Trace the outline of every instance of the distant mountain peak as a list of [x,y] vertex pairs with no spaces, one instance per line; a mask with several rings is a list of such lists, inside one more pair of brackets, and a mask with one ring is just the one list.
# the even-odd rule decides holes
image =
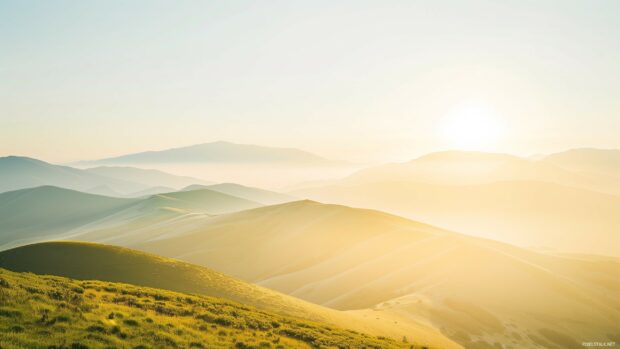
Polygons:
[[0,164],[5,163],[26,163],[43,164],[50,165],[50,164],[44,161],[29,157],[24,156],[8,155],[10,156],[0,157]]
[[303,164],[323,165],[339,163],[336,161],[330,160],[303,150],[292,148],[286,148],[234,143],[226,141],[217,141],[167,149],[134,153],[115,157],[82,162],[80,164],[117,165],[136,163],[260,163]]

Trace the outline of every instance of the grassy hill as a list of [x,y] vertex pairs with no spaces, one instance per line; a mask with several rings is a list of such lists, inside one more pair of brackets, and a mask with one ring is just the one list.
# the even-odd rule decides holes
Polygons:
[[566,348],[591,338],[613,339],[618,333],[616,324],[620,318],[620,283],[617,278],[620,262],[614,258],[595,260],[572,256],[551,255],[487,240],[457,234],[384,213],[307,201],[301,201],[218,216],[181,220],[167,227],[155,226],[145,227],[122,234],[120,228],[114,232],[113,243],[130,245],[136,248],[206,266],[311,302],[337,309],[362,312],[367,316],[395,314],[401,317],[398,322],[428,323],[467,348],[486,348],[497,343],[507,343],[514,348]]
[[[514,348],[570,348],[592,338],[615,341],[618,333],[616,325],[620,319],[620,282],[617,277],[620,265],[617,258],[599,258],[544,253],[454,233],[385,213],[308,201],[300,201],[213,216],[183,211],[159,220],[134,219],[124,223],[116,218],[114,226],[103,227],[100,223],[94,223],[75,237],[87,241],[104,241],[198,264],[281,292],[285,294],[342,311],[334,311],[278,294],[280,303],[268,308],[270,302],[254,303],[259,297],[234,298],[250,292],[243,288],[239,294],[227,287],[222,295],[277,312],[301,304],[317,307],[308,314],[317,314],[322,322],[375,334],[388,333],[394,338],[424,338],[429,343],[442,343],[441,347],[457,347],[453,340],[468,348],[487,348],[498,343],[506,343]],[[173,284],[158,287],[193,284],[176,279],[174,274],[185,275],[176,267],[168,271]],[[189,192],[164,200],[165,205],[153,205],[166,212],[167,203],[187,199]],[[63,256],[56,256],[41,267],[55,266],[50,272],[58,273],[64,267],[55,264]],[[101,263],[101,259],[116,259],[111,256],[97,259],[89,270],[112,267]],[[132,277],[132,282],[149,276],[148,272],[138,270]],[[35,252],[21,261],[39,258],[46,253]],[[562,200],[565,205],[572,205],[568,196]],[[125,271],[118,269],[112,273],[117,277]],[[217,281],[217,290],[228,283]],[[189,270],[186,275],[190,279],[196,272]],[[143,206],[146,212],[157,212]],[[7,263],[18,258],[6,258]],[[164,279],[152,277],[153,282]],[[79,258],[88,260],[87,254]]]
[[204,294],[233,300],[267,309],[276,310],[286,314],[301,316],[307,313],[311,319],[323,320],[320,307],[227,276],[203,267],[175,260],[124,248],[99,244],[72,242],[47,242],[24,246],[0,252],[0,267],[14,271],[62,276],[83,280],[98,280],[129,283],[142,286],[153,287],[188,293]]
[[260,207],[264,205],[257,202],[216,191],[207,189],[198,189],[200,190],[182,191],[158,194],[153,196],[148,199],[156,205],[163,207],[169,206],[179,209],[183,209],[191,211],[196,211],[207,212],[211,214],[219,214]]
[[[95,223],[74,238],[89,241],[100,241],[134,248],[204,266],[278,291],[294,297],[245,296],[255,288],[222,288],[227,282],[217,281],[215,290],[195,282],[195,269],[169,268],[161,277],[132,266],[125,267],[103,264],[103,260],[116,260],[114,256],[95,258],[87,273],[110,267],[113,278],[132,272],[130,279],[110,279],[110,281],[143,282],[148,286],[169,287],[181,291],[220,295],[273,311],[287,310],[287,315],[305,313],[317,315],[320,321],[375,334],[388,333],[394,338],[423,338],[429,343],[441,343],[443,347],[455,347],[453,340],[468,348],[484,348],[495,343],[510,343],[514,347],[543,348],[565,347],[592,338],[614,339],[617,332],[615,325],[620,318],[619,282],[617,278],[620,262],[614,258],[600,259],[546,254],[478,238],[464,236],[381,212],[306,201],[301,201],[214,216],[189,213],[172,214],[163,220],[133,219],[124,224],[118,218],[114,226],[104,227]],[[63,253],[59,253],[41,265],[41,272],[60,273],[66,266],[56,264],[63,259]],[[46,253],[32,252],[28,258],[4,257],[2,262],[40,260]],[[79,254],[80,265],[85,265],[94,252]],[[301,301],[296,298],[340,310],[335,311]],[[103,278],[107,276],[89,274],[91,278]],[[173,280],[168,284],[161,284],[162,280]],[[27,247],[35,251],[38,245]]]
[[67,237],[93,227],[116,226],[123,224],[154,224],[181,216],[191,214],[213,215],[232,212],[262,206],[259,203],[206,189],[192,191],[164,193],[138,199],[127,199],[102,196],[49,186],[45,186],[0,193],[0,250],[33,242]]
[[115,198],[96,195],[50,186],[45,186],[36,188],[0,193],[0,246],[5,248],[43,239],[56,234],[62,233],[96,220],[100,219],[120,210],[127,208],[136,203],[136,200]]
[[[281,274],[294,272],[316,264],[327,258],[337,258],[352,246],[396,233],[400,238],[412,241],[443,233],[441,230],[423,224],[419,224],[394,216],[374,211],[352,209],[344,206],[326,205],[309,201],[299,201],[291,203],[255,209],[213,218],[195,219],[185,224],[179,223],[174,232],[161,236],[158,227],[143,228],[136,237],[132,231],[127,234],[138,242],[135,246],[158,254],[172,256],[203,265],[208,265],[217,270],[252,281],[262,281]],[[372,254],[360,254],[357,263],[389,251],[392,245],[376,244]],[[305,281],[290,282],[284,291],[289,292]],[[125,245],[124,236],[120,234],[112,240],[114,244]]]
[[51,242],[25,246],[6,251],[0,252],[0,267],[14,271],[63,276],[81,280],[101,280],[111,282],[123,282],[141,286],[154,287],[180,292],[221,297],[285,316],[289,316],[339,327],[400,339],[404,336],[408,336],[411,342],[430,347],[457,348],[460,347],[428,327],[415,324],[397,324],[398,317],[376,315],[371,319],[365,314],[341,312],[326,308],[221,274],[211,270],[191,264],[123,248],[99,244],[68,242]]
[[212,297],[192,295],[124,284],[99,281],[81,281],[58,277],[18,273],[0,269],[0,347],[6,349],[70,348],[75,349],[106,348],[302,348],[410,348],[409,344],[363,334],[263,311],[246,305]]
[[242,185],[234,183],[219,183],[221,184],[207,185],[192,185],[183,189],[183,191],[202,189],[207,189],[242,198],[266,205],[271,205],[294,201],[296,200],[294,197],[276,192]]

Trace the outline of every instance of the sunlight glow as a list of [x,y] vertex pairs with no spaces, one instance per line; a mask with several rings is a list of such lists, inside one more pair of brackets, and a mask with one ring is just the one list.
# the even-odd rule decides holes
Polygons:
[[467,105],[456,108],[447,115],[440,126],[440,135],[443,141],[453,148],[464,150],[490,150],[497,145],[503,134],[503,129],[497,117],[491,113],[489,109],[478,105]]

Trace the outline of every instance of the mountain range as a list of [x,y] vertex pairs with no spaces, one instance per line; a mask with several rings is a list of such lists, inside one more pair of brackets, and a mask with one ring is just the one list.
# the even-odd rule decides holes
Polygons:
[[[294,191],[293,195],[321,201],[382,210],[468,234],[490,238],[526,246],[562,251],[566,251],[620,255],[619,241],[620,220],[616,219],[620,213],[620,181],[609,173],[568,170],[567,159],[562,166],[550,162],[554,154],[536,161],[510,155],[469,152],[444,152],[430,154],[406,163],[384,165],[363,170],[346,178],[316,185],[312,187]],[[596,152],[600,158],[615,152],[603,150]]]
[[[565,347],[562,340],[576,348],[584,339],[614,333],[614,322],[619,318],[618,299],[614,294],[620,285],[616,276],[620,266],[618,259],[571,257],[539,253],[492,241],[468,237],[379,212],[303,201],[240,212],[195,222],[167,234],[155,227],[141,231],[139,236],[114,239],[112,243],[122,245],[126,243],[135,248],[173,257],[209,267],[308,301],[341,310],[358,310],[371,309],[421,322],[428,321],[447,336],[468,348],[484,348],[495,343],[511,343],[515,347]],[[588,319],[588,326],[579,319]]]
[[[7,191],[0,193],[0,269],[70,277],[62,280],[0,271],[0,327],[14,342],[0,341],[6,347],[40,334],[30,333],[23,301],[6,303],[6,291],[19,300],[28,289],[12,287],[19,283],[46,290],[35,298],[41,308],[58,309],[56,302],[64,296],[63,286],[83,289],[107,309],[130,296],[138,307],[132,316],[144,317],[157,306],[191,315],[189,295],[166,298],[162,292],[184,292],[224,298],[194,304],[193,308],[232,301],[223,330],[249,341],[267,334],[246,332],[249,317],[277,316],[300,321],[287,332],[269,332],[292,346],[359,347],[359,341],[376,342],[379,347],[487,348],[578,348],[590,340],[620,341],[617,324],[620,320],[620,242],[618,178],[614,165],[616,151],[586,149],[526,159],[505,154],[446,152],[429,154],[409,162],[372,167],[341,179],[322,182],[292,193],[280,193],[233,183],[194,183],[194,179],[134,168],[75,169],[27,158],[9,157],[0,159],[0,176]],[[118,333],[133,333],[129,328],[114,329],[113,324],[86,311],[82,321],[92,321],[111,344]],[[72,323],[63,327],[77,341],[99,341]],[[132,193],[109,196],[87,193],[95,188]],[[186,331],[196,331],[195,319],[180,318]],[[26,315],[5,322],[5,317],[18,312]],[[160,300],[141,299],[158,292]],[[178,335],[175,340],[182,344],[190,337]],[[336,204],[297,199],[307,197]],[[157,316],[156,323],[170,320]],[[24,336],[15,334],[19,325]]]
[[102,227],[129,223],[158,224],[183,216],[192,217],[198,215],[214,215],[262,206],[260,203],[206,189],[158,194],[142,198],[115,198],[91,194],[50,186],[44,186],[2,193],[0,195],[0,221],[2,225],[2,234],[0,234],[0,247],[18,246],[26,243],[73,235],[82,229],[89,229],[93,226]]
[[356,184],[391,181],[406,181],[445,185],[472,185],[496,182],[515,181],[532,181],[553,183],[612,194],[620,194],[620,181],[618,169],[614,174],[601,166],[585,166],[586,161],[582,153],[587,151],[587,158],[597,163],[595,159],[608,159],[607,165],[610,169],[617,162],[620,170],[620,158],[615,150],[575,149],[563,153],[553,154],[537,159],[529,159],[507,154],[475,152],[451,151],[432,153],[420,157],[408,162],[383,165],[364,169],[344,179],[347,184]]
[[115,196],[126,196],[141,195],[141,192],[150,190],[154,187],[158,186],[173,190],[194,184],[205,185],[213,183],[195,178],[173,175],[160,171],[126,167],[101,167],[86,169],[80,169],[67,166],[53,164],[27,157],[9,156],[0,158],[0,193],[8,191],[47,185],[61,187],[96,194]]
[[[408,332],[444,343],[456,342],[467,348],[486,348],[497,343],[510,343],[515,347],[574,347],[586,338],[613,338],[620,301],[615,295],[620,288],[617,277],[620,262],[617,258],[577,255],[572,256],[537,252],[493,241],[463,235],[381,212],[303,201],[246,209],[242,207],[219,214],[208,214],[208,208],[220,207],[218,201],[203,189],[152,197],[155,202],[139,200],[121,214],[112,214],[72,230],[72,235],[38,229],[40,240],[66,239],[99,242],[128,247],[203,266],[321,306],[354,314],[361,322],[374,319],[379,322],[392,321],[408,326]],[[109,281],[131,282],[124,278]],[[54,262],[38,263],[42,267]],[[8,256],[5,261],[19,259]]]
[[266,163],[300,165],[334,165],[339,163],[299,149],[270,147],[218,141],[219,142],[206,143],[164,150],[149,151],[96,160],[83,161],[76,163],[80,165],[139,164],[146,163],[150,164],[165,163],[209,163],[213,164],[220,163],[242,163],[247,164]]

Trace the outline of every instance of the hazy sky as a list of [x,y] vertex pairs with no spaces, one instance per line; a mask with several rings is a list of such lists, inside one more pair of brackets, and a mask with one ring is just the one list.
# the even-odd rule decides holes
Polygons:
[[287,1],[0,1],[0,155],[19,154],[55,161],[84,159],[219,140],[268,145],[297,147],[330,157],[358,160],[402,160],[430,151],[456,147],[527,154],[585,146],[620,148],[620,1],[496,1]]

